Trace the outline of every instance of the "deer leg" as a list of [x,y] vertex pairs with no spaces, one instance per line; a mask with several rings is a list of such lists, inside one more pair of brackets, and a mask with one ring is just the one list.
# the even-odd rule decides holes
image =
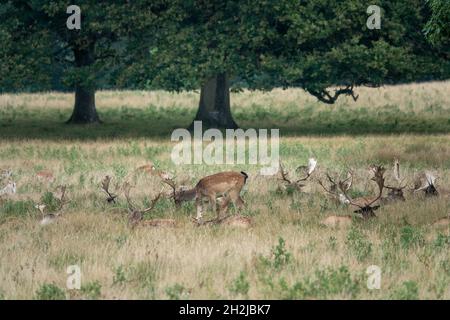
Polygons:
[[229,197],[231,198],[233,203],[235,207],[240,208],[242,208],[244,204],[244,202],[240,196],[240,190],[231,190],[229,193]]
[[222,204],[221,203],[220,209],[217,216],[218,218],[219,219],[222,213],[227,211],[229,203],[230,203],[231,199],[228,194],[223,198],[224,200]]
[[203,210],[202,197],[200,196],[196,198],[196,206],[197,214],[196,219],[198,223],[201,223],[202,219]]

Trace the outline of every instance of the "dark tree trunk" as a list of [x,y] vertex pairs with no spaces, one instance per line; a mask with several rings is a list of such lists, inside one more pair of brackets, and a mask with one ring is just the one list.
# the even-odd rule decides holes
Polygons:
[[[82,124],[97,123],[101,122],[96,110],[95,101],[95,89],[94,85],[80,83],[75,86],[75,103],[73,112],[67,123]],[[76,66],[80,68],[92,65],[95,61],[94,54],[94,44],[93,44],[81,49],[74,49],[75,62]]]
[[[203,128],[234,129],[238,128],[238,127],[232,116],[230,108],[230,94],[229,81],[226,74],[222,73],[208,80],[201,88],[199,107],[194,121],[202,121]],[[193,122],[189,128],[193,129]]]

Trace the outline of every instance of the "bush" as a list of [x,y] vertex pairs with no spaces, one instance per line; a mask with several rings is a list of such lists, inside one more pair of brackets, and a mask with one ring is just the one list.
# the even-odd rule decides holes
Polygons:
[[416,282],[414,281],[406,281],[402,283],[402,286],[395,290],[391,297],[392,299],[401,300],[418,300],[419,298],[418,290],[418,286]]
[[281,290],[281,299],[307,299],[314,298],[325,299],[331,296],[341,294],[350,295],[353,299],[359,293],[359,281],[352,278],[348,269],[346,266],[342,266],[337,269],[330,268],[316,271],[314,276],[305,278],[301,281],[296,282],[291,286],[288,285],[284,278],[281,278],[279,282],[279,286]]
[[101,296],[101,286],[99,282],[97,281],[93,281],[95,282],[91,282],[84,285],[80,288],[81,293],[82,293],[89,299],[95,300],[100,298],[99,297]]
[[174,285],[166,288],[165,291],[167,295],[170,300],[182,300],[187,298],[188,294],[185,289],[183,285],[177,283]]
[[239,275],[233,282],[230,288],[230,292],[234,294],[236,294],[247,295],[250,287],[249,281],[248,283],[245,271],[241,271]]
[[56,285],[52,283],[51,284],[43,283],[39,288],[36,293],[36,299],[41,300],[65,300],[66,298],[64,290],[60,288]]

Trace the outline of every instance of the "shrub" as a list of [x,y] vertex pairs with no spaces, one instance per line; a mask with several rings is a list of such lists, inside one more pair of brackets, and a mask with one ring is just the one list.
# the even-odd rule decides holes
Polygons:
[[248,283],[245,271],[241,271],[239,275],[233,282],[230,288],[230,292],[234,294],[236,294],[247,295],[250,287],[249,281]]
[[167,295],[170,300],[179,300],[186,299],[188,295],[188,291],[187,293],[186,290],[183,285],[177,283],[172,286],[166,288],[165,291]]
[[36,293],[36,299],[41,300],[65,300],[66,298],[64,290],[60,288],[56,285],[52,283],[51,284],[43,283],[39,288]]
[[403,282],[401,287],[397,288],[393,293],[391,297],[392,298],[398,300],[415,300],[419,299],[418,288],[418,284],[414,281],[406,281],[404,282]]
[[89,299],[96,300],[94,299],[99,299],[99,298],[101,295],[101,286],[99,282],[97,281],[93,281],[95,282],[90,282],[82,286],[81,285],[80,291]]

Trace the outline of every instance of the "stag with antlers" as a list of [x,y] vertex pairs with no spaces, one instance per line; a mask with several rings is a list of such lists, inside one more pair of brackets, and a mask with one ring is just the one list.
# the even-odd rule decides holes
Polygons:
[[389,190],[387,196],[382,198],[381,201],[383,203],[387,203],[397,201],[405,201],[405,196],[404,198],[403,189],[408,185],[403,183],[405,179],[401,179],[400,172],[400,167],[399,160],[396,159],[394,162],[393,173],[395,181],[396,179],[397,185],[395,186],[390,186],[386,185],[383,187]]
[[153,210],[156,204],[162,196],[162,192],[159,192],[157,196],[151,200],[150,206],[144,209],[140,209],[135,206],[132,201],[130,195],[130,191],[132,187],[128,182],[125,182],[123,188],[126,200],[127,200],[129,214],[128,221],[131,227],[133,228],[139,224],[143,219],[144,214]]
[[105,176],[101,183],[101,187],[103,191],[107,194],[107,199],[106,199],[108,203],[116,203],[116,199],[118,196],[110,191],[109,189],[111,180],[111,177],[107,175],[108,176]]
[[281,177],[280,180],[283,181],[286,190],[294,190],[301,191],[301,189],[306,185],[301,183],[309,179],[313,172],[314,172],[317,165],[317,161],[313,158],[308,159],[308,165],[306,166],[299,166],[296,170],[296,172],[300,171],[304,171],[304,177],[295,180],[291,179],[287,176],[290,174],[286,171],[285,171],[281,162],[281,160],[279,164]]
[[423,191],[426,197],[438,196],[439,194],[435,186],[436,177],[430,172],[425,172],[418,176],[416,180],[414,182],[413,192],[416,192]]
[[359,213],[365,218],[376,217],[375,212],[380,206],[374,204],[381,198],[384,186],[385,179],[384,176],[385,169],[381,166],[372,165],[370,168],[374,175],[370,180],[375,181],[378,187],[378,195],[373,198],[364,198],[352,199],[348,194],[347,184],[343,181],[339,181],[338,185],[344,196],[348,200],[349,204],[359,208],[353,212],[355,213]]
[[[318,179],[318,182],[321,187],[325,190],[327,194],[331,195],[331,196],[336,202],[340,204],[345,205],[349,204],[349,202],[342,192],[339,192],[338,183],[336,183],[334,179],[331,177],[329,173],[326,173],[326,176],[329,182],[330,182],[330,186],[327,188],[324,184],[321,179]],[[353,175],[351,171],[347,171],[347,177],[343,182],[342,180],[342,184],[346,191],[347,191],[351,188],[353,181]]]

